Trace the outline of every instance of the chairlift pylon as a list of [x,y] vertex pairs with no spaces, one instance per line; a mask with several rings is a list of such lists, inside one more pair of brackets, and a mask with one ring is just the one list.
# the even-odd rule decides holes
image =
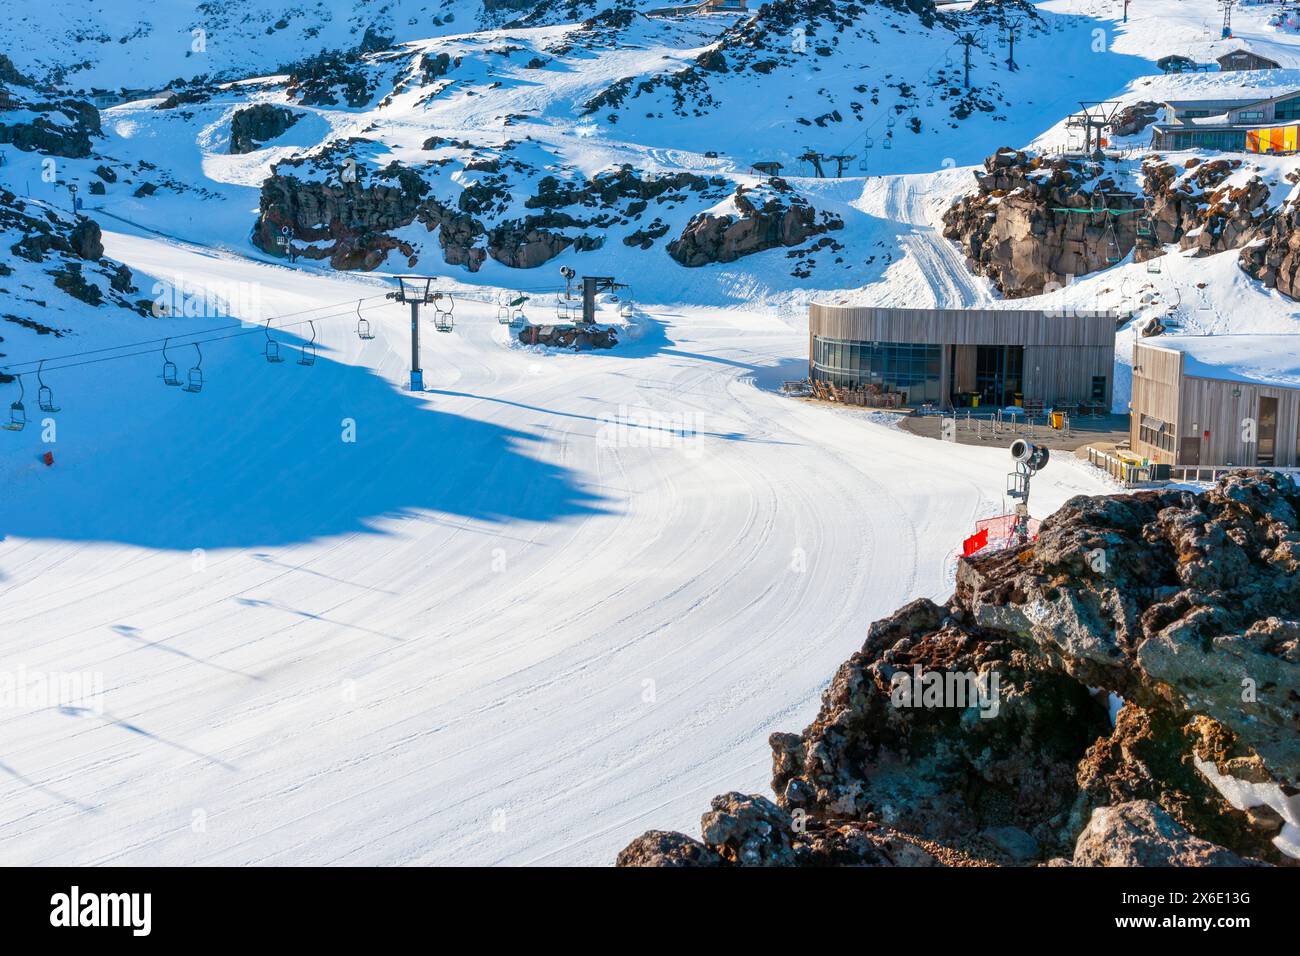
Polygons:
[[41,373],[43,368],[44,360],[41,360],[37,370],[38,384],[38,407],[43,411],[50,413],[56,413],[60,411],[60,407],[54,404],[52,389],[44,383],[43,378]]
[[5,430],[14,431],[22,431],[27,423],[26,411],[23,402],[25,395],[25,389],[21,374],[16,377],[20,390],[20,397],[10,404],[10,421],[2,426]]
[[175,363],[170,360],[167,354],[167,346],[169,342],[169,338],[164,341],[162,351],[164,362],[162,376],[165,385],[172,386],[179,386],[181,383],[178,376],[178,369]]
[[364,340],[373,340],[375,337],[368,321],[361,314],[361,300],[359,300],[357,306],[357,316],[358,318],[356,330],[359,339]]
[[183,386],[183,391],[190,393],[200,393],[204,385],[204,377],[201,368],[202,357],[201,350],[197,341],[192,343],[196,350],[197,357],[195,366],[189,370],[187,383]]

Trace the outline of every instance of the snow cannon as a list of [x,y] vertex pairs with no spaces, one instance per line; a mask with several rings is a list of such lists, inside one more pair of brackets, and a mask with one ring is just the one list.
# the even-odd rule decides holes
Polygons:
[[1049,457],[1049,448],[1041,447],[1023,439],[1017,439],[1010,445],[1010,452],[1013,460],[1022,465],[1032,474],[1042,469],[1047,464]]

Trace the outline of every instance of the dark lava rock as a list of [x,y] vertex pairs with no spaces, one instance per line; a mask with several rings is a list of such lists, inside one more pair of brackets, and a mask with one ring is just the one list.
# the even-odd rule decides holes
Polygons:
[[735,215],[706,212],[692,217],[679,237],[669,243],[667,249],[670,256],[684,266],[695,267],[718,262],[726,263],[767,249],[799,245],[812,236],[843,227],[842,219],[825,213],[820,214],[782,179],[774,177],[755,187],[739,187],[734,194]]
[[1141,800],[1097,809],[1076,844],[1072,862],[1074,866],[1130,867],[1218,867],[1247,865],[1247,861],[1228,850],[1192,835],[1152,801]]
[[95,221],[85,218],[79,218],[69,235],[69,240],[76,255],[82,259],[96,261],[104,257],[104,247],[102,241],[102,232],[100,226]]
[[[1282,825],[1275,812],[1232,810],[1199,769],[1296,792],[1300,772],[1300,489],[1287,474],[1248,471],[1229,474],[1203,494],[1165,489],[1118,496],[1074,497],[1043,523],[1035,542],[962,560],[955,593],[945,606],[921,598],[871,626],[862,649],[842,665],[825,691],[817,718],[800,734],[772,734],[774,803],[733,793],[716,798],[702,830],[703,844],[738,865],[899,864],[878,842],[890,835],[932,858],[931,845],[971,852],[992,844],[996,860],[1062,862],[1072,853],[1076,865],[1221,865],[1259,860],[1291,864],[1270,842]],[[1125,699],[1113,730],[1102,701],[1107,691]]]
[[722,866],[725,862],[718,853],[696,840],[682,834],[668,831],[648,831],[621,851],[618,856],[616,865],[620,867],[671,867]]
[[1225,182],[1243,166],[1241,159],[1219,159],[1206,162],[1195,159],[1180,168],[1157,157],[1143,163],[1144,191],[1152,198],[1149,204],[1152,236],[1139,238],[1134,260],[1141,261],[1164,254],[1164,244],[1178,243],[1181,249],[1194,249],[1197,255],[1207,255],[1240,248],[1250,242],[1268,213],[1269,189],[1258,175],[1251,176],[1243,185],[1233,186]]
[[283,107],[262,103],[236,111],[231,122],[230,154],[244,154],[260,149],[262,144],[279,137],[301,119],[300,114]]
[[1032,156],[1019,151],[1004,148],[985,160],[983,173],[976,173],[977,191],[958,200],[944,215],[944,236],[958,243],[965,252],[968,266],[977,274],[988,276],[1002,293],[1010,298],[1041,294],[1054,287],[1064,286],[1073,278],[1109,267],[1132,250],[1136,241],[1136,215],[1131,211],[1142,206],[1141,199],[1123,190],[1104,171],[1102,164],[1081,160]]
[[1279,209],[1262,219],[1254,235],[1258,241],[1244,245],[1240,252],[1239,265],[1245,272],[1265,285],[1277,290],[1292,299],[1300,299],[1300,203],[1290,200]]
[[[0,145],[8,144],[23,151],[70,158],[88,158],[92,151],[92,138],[101,135],[100,114],[92,104],[75,100],[24,103],[26,109],[40,114],[30,121],[17,123],[0,122]],[[50,119],[51,114],[59,114],[60,119]]]

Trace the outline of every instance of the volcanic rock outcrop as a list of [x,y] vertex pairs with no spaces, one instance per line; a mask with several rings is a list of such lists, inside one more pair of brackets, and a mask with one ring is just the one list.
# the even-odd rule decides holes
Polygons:
[[718,262],[732,262],[744,256],[779,246],[789,247],[798,245],[815,235],[843,228],[843,221],[831,214],[818,212],[782,179],[774,177],[759,186],[737,188],[732,201],[737,214],[704,212],[692,217],[678,238],[668,244],[668,253],[681,265],[692,267]]
[[263,144],[282,135],[300,119],[300,114],[286,108],[264,103],[237,110],[231,120],[230,153],[235,154],[245,154],[260,149]]
[[1194,157],[1179,167],[1155,157],[1143,163],[1143,188],[1149,197],[1150,235],[1139,237],[1135,257],[1138,262],[1164,253],[1163,245],[1178,243],[1181,249],[1195,249],[1198,255],[1206,255],[1243,247],[1251,239],[1268,214],[1269,188],[1258,175],[1245,175],[1241,159],[1218,159],[1206,162]]
[[[864,644],[834,675],[816,720],[800,734],[772,734],[774,801],[735,794],[716,797],[698,839],[652,830],[619,854],[622,865],[796,865],[853,862],[886,865],[924,861],[1026,863],[1207,865],[1248,860],[1293,864],[1280,849],[1300,847],[1300,809],[1294,801],[1300,770],[1300,487],[1285,474],[1243,471],[1223,478],[1205,494],[1163,489],[1113,497],[1075,497],[1044,522],[1036,541],[961,561],[955,594],[942,606],[921,598],[871,626]],[[1234,807],[1209,777],[1245,780],[1257,797]],[[924,852],[924,859],[898,853],[901,843]],[[1120,705],[1112,728],[1107,699]]]
[[983,173],[976,172],[978,189],[955,203],[944,215],[944,236],[960,244],[972,271],[989,277],[1003,294],[1011,298],[1042,294],[1047,289],[1066,285],[1073,278],[1103,269],[1120,261],[1136,245],[1136,216],[1142,200],[1119,187],[1099,163],[1081,160],[1032,156],[1020,151],[1004,149],[985,159]]
[[1246,245],[1240,250],[1239,266],[1255,279],[1293,299],[1300,299],[1300,203],[1292,200],[1262,219],[1254,237],[1256,241]]
[[15,70],[6,57],[0,63],[0,111],[9,115],[0,124],[0,145],[11,145],[19,150],[69,158],[85,158],[91,155],[93,147],[92,139],[101,135],[101,118],[98,110],[89,102],[68,98],[57,98],[34,88],[32,81]]
[[7,311],[0,312],[0,318],[48,331],[40,319],[46,318],[48,301],[43,295],[34,293],[29,274],[11,285],[7,280],[26,263],[37,265],[56,289],[88,305],[111,304],[144,312],[148,303],[127,299],[128,294],[137,292],[131,271],[124,265],[105,257],[101,229],[96,222],[82,216],[69,222],[48,207],[0,189],[0,240],[8,254],[0,260],[0,293],[8,293]]
[[1112,123],[1112,130],[1115,136],[1125,137],[1133,135],[1141,131],[1157,119],[1161,110],[1160,104],[1152,101],[1141,101],[1123,108],[1116,113]]
[[[394,162],[372,174],[359,164],[347,165],[353,149],[367,145],[364,140],[350,140],[309,158],[281,161],[263,184],[260,215],[252,241],[268,252],[283,253],[286,237],[296,256],[328,260],[337,269],[374,269],[395,249],[414,267],[419,251],[410,243],[388,234],[418,221],[435,232],[446,262],[476,271],[488,257],[514,268],[536,268],[568,249],[587,251],[601,247],[607,231],[616,226],[631,227],[653,203],[670,208],[692,196],[715,201],[724,195],[728,180],[689,173],[644,178],[626,164],[579,181],[564,181],[544,175],[521,203],[526,215],[508,215],[517,208],[507,173],[520,163],[497,157],[467,161],[463,169],[475,177],[464,184],[454,201],[437,199],[418,170]],[[638,232],[641,248],[648,248],[668,230],[651,228]],[[436,137],[425,144],[428,150],[449,144]]]

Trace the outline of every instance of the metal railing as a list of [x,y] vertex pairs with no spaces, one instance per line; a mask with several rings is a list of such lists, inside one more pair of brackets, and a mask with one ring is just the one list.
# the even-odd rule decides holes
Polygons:
[[1062,428],[1052,428],[1050,414],[1035,415],[1031,414],[1014,415],[1006,413],[1004,409],[992,409],[986,415],[969,408],[962,408],[956,414],[958,428],[974,433],[977,440],[997,440],[1010,436],[1033,438],[1054,437],[1068,438],[1073,437],[1070,414],[1062,413]]
[[1089,464],[1102,470],[1128,488],[1150,481],[1150,471],[1138,463],[1101,451],[1089,446],[1087,450]]
[[1222,465],[1216,466],[1187,465],[1183,466],[1171,466],[1170,471],[1172,480],[1204,482],[1213,482],[1223,475],[1242,471],[1265,470],[1274,471],[1294,475],[1300,474],[1300,468],[1290,467]]

